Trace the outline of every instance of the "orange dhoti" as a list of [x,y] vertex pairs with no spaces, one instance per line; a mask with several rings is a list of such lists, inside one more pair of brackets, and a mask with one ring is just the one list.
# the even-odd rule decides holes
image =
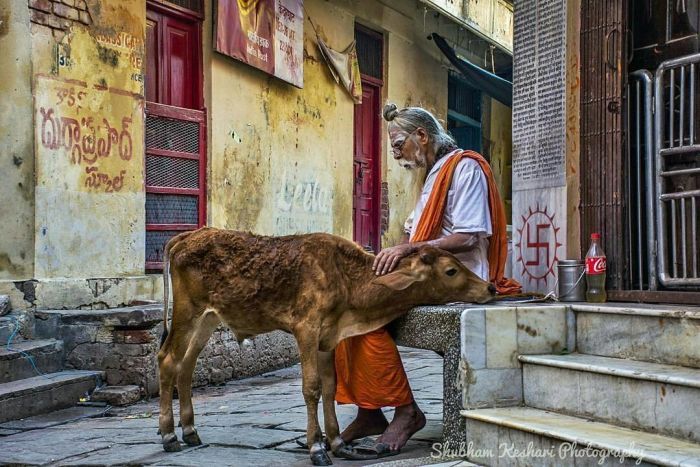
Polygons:
[[376,409],[384,407],[397,407],[413,403],[413,396],[396,344],[386,329],[382,328],[364,335],[352,337],[341,341],[336,348],[335,359],[337,378],[336,401],[343,404],[350,403],[366,409]]

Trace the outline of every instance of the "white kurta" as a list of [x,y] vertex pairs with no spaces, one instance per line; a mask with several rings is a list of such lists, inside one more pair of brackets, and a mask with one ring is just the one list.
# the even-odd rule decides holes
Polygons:
[[[481,278],[488,281],[489,277],[488,250],[489,242],[488,238],[492,233],[492,227],[488,199],[488,187],[485,175],[478,163],[474,159],[464,158],[457,165],[448,193],[448,197],[442,224],[441,238],[454,233],[470,233],[478,236],[477,245],[469,251],[455,254],[462,263]],[[437,161],[428,174],[419,199],[414,210],[405,223],[405,231],[410,237],[414,236],[418,222],[427,202],[440,169],[455,151],[443,157]]]

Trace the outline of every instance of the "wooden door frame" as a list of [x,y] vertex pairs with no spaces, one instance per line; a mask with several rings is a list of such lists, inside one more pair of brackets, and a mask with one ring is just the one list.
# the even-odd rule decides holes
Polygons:
[[[160,0],[147,0],[147,15],[149,10],[168,15],[176,19],[189,22],[198,23],[196,31],[196,39],[198,46],[195,51],[196,55],[193,59],[197,65],[194,75],[195,82],[193,85],[195,96],[194,100],[197,107],[193,110],[204,110],[203,67],[203,53],[202,30],[205,19],[204,14],[181,7],[177,5]],[[162,81],[164,78],[160,75],[161,82],[159,86],[159,91],[164,88]],[[163,47],[163,41],[159,41],[159,47]],[[159,53],[165,53],[161,49]]]
[[[382,125],[379,117],[377,116],[373,130],[375,135],[372,145],[375,149],[372,160],[373,181],[372,194],[372,200],[370,212],[370,218],[372,223],[373,231],[370,241],[374,243],[378,251],[381,250],[381,157],[382,153],[381,138]],[[362,87],[369,86],[376,89],[379,104],[381,102],[383,80],[372,77],[367,75],[361,74]],[[354,160],[355,154],[352,155]],[[355,147],[353,152],[356,152]]]
[[[193,75],[193,103],[196,108],[190,109],[173,106],[156,102],[145,101],[145,88],[144,92],[144,113],[178,120],[195,122],[200,125],[199,139],[200,155],[198,163],[200,187],[196,190],[198,194],[198,204],[197,228],[206,225],[208,203],[207,180],[208,151],[207,114],[204,104],[203,53],[202,31],[205,18],[204,14],[175,5],[164,0],[146,0],[146,16],[150,10],[161,15],[166,15],[184,22],[196,23],[194,34],[196,43],[193,52],[193,61],[196,65]],[[164,187],[154,188],[149,188],[144,177],[144,190],[147,193],[176,194],[191,194],[188,189],[181,189]],[[170,224],[147,224],[146,230],[155,231],[161,231],[189,229],[190,225]],[[161,151],[150,149],[151,154],[174,157],[192,158],[188,155],[177,154],[166,151]],[[160,72],[157,96],[158,101],[163,101],[164,75]],[[147,271],[157,271],[162,270],[162,263],[146,261],[145,267]],[[159,36],[157,46],[161,58],[164,51],[164,39]],[[144,176],[146,172],[146,154],[144,154]],[[146,115],[144,115],[144,126],[146,121]]]
[[[381,104],[383,97],[384,75],[386,67],[386,41],[383,33],[355,20],[354,27],[354,34],[358,31],[365,35],[373,37],[381,42],[381,64],[380,77],[372,76],[361,72],[360,76],[362,87],[369,86],[376,88],[378,97],[376,113],[377,117],[375,121],[375,140],[372,145],[376,148],[371,168],[374,173],[372,192],[372,202],[370,216],[374,233],[369,241],[376,246],[377,251],[381,250],[382,204],[382,175],[381,171],[382,165],[381,160],[383,155],[382,134],[383,128],[381,114]],[[354,114],[353,117],[353,162],[356,154],[354,131]],[[353,186],[355,186],[355,175],[353,170]],[[355,219],[353,217],[353,233]]]

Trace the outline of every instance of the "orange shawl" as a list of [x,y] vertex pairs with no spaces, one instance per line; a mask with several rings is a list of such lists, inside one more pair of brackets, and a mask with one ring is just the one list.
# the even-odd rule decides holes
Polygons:
[[489,240],[488,256],[490,276],[490,280],[496,287],[499,295],[505,295],[521,293],[521,286],[515,279],[504,278],[505,266],[508,252],[505,214],[499,193],[489,163],[479,154],[472,151],[462,151],[451,156],[439,171],[430,195],[422,214],[411,242],[416,242],[430,240],[438,237],[442,229],[443,217],[447,201],[447,195],[456,167],[461,160],[466,157],[473,159],[479,164],[486,177],[488,188],[488,199],[493,233]]

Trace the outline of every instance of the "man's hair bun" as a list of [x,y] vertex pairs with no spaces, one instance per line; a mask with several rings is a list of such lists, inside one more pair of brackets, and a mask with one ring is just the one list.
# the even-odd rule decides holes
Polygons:
[[399,112],[397,107],[396,104],[391,103],[384,105],[383,112],[383,118],[387,121],[392,121],[397,116]]

